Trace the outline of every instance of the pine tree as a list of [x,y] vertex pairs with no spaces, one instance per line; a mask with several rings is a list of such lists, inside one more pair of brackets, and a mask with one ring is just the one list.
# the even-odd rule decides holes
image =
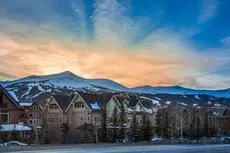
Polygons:
[[169,138],[169,130],[168,115],[168,111],[165,109],[164,108],[163,115],[162,114],[163,118],[162,119],[163,123],[162,126],[163,124],[162,130],[163,128],[163,137],[168,138]]
[[191,113],[191,118],[190,122],[191,120],[190,125],[190,139],[194,139],[195,135],[195,110],[193,109]]
[[126,133],[125,128],[126,118],[124,104],[121,105],[120,121],[120,128],[119,137],[122,142],[126,137]]
[[152,128],[150,120],[147,118],[145,120],[144,132],[143,130],[144,134],[144,140],[146,141],[150,141],[152,137]]
[[140,128],[138,132],[138,135],[141,141],[145,141],[145,136],[144,131],[145,133],[146,119],[146,115],[144,114],[142,118],[142,122]]
[[136,114],[133,115],[133,116],[131,128],[131,136],[130,136],[132,141],[135,142],[139,141],[138,140],[137,131],[137,123]]
[[158,136],[162,136],[162,115],[161,111],[163,110],[158,110],[156,116],[156,127],[155,132],[157,135]]
[[196,138],[199,139],[200,137],[200,117],[198,115],[197,120],[196,133]]
[[117,111],[117,107],[114,108],[113,117],[113,142],[116,142],[117,140],[117,132],[118,120]]
[[100,141],[106,143],[104,142],[108,142],[107,127],[107,119],[106,106],[103,106],[102,111],[101,124],[100,137]]

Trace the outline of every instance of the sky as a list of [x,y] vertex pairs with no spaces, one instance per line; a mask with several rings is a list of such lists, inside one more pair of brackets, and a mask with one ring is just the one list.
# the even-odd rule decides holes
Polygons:
[[45,75],[59,73],[65,71],[70,71],[80,76],[88,78],[105,78],[113,80],[129,87],[133,87],[142,85],[163,86],[179,85],[185,87],[197,89],[222,89],[230,87],[230,1],[223,0],[126,0],[18,0],[0,0],[0,80],[11,80],[32,75]]

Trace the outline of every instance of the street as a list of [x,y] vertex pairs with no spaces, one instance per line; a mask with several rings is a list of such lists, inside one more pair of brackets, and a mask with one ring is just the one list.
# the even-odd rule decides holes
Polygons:
[[131,145],[126,146],[124,145],[86,145],[80,146],[82,145],[76,146],[64,145],[60,147],[51,146],[47,147],[16,148],[12,149],[1,149],[0,152],[22,153],[155,153],[153,152],[162,153],[230,153],[230,145],[135,145],[137,146]]

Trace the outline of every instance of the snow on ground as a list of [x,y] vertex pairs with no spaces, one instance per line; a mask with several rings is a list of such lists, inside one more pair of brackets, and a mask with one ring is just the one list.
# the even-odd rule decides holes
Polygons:
[[197,95],[195,95],[195,98],[200,100],[200,97]]
[[8,91],[8,92],[15,101],[19,102],[18,98],[14,92],[12,91]]
[[152,104],[159,104],[159,101],[154,99],[148,98],[149,97],[140,96],[140,98],[146,99],[152,101]]
[[91,105],[92,109],[101,109],[98,104],[99,103],[92,103]]
[[25,97],[24,96],[29,94],[32,88],[33,87],[29,86],[27,92],[26,92],[22,95],[21,96],[21,97]]
[[158,97],[153,97],[158,100],[162,100],[162,99]]
[[167,101],[166,103],[167,105],[171,104],[171,101]]
[[184,106],[189,106],[187,104],[180,102],[176,103]]
[[28,131],[33,130],[29,127],[17,124],[2,124],[1,127],[0,131]]
[[193,107],[197,107],[199,105],[197,104],[193,104]]

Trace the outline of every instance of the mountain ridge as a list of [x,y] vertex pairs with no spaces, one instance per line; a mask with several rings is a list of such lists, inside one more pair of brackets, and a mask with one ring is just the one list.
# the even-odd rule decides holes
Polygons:
[[[212,90],[199,90],[187,88],[180,86],[156,86],[156,87],[148,85],[129,88],[112,80],[96,78],[97,79],[90,79],[84,78],[73,73],[69,71],[66,71],[61,73],[48,75],[43,75],[39,76],[33,75],[15,80],[11,81],[0,81],[3,86],[9,90],[15,90],[13,91],[19,90],[23,87],[28,88],[27,92],[29,93],[31,89],[37,88],[41,91],[44,91],[52,89],[62,88],[72,90],[81,90],[98,91],[121,92],[130,92],[141,93],[154,94],[161,93],[166,94],[197,95],[203,94],[218,97],[230,97],[230,89]],[[22,94],[25,95],[25,93]]]

